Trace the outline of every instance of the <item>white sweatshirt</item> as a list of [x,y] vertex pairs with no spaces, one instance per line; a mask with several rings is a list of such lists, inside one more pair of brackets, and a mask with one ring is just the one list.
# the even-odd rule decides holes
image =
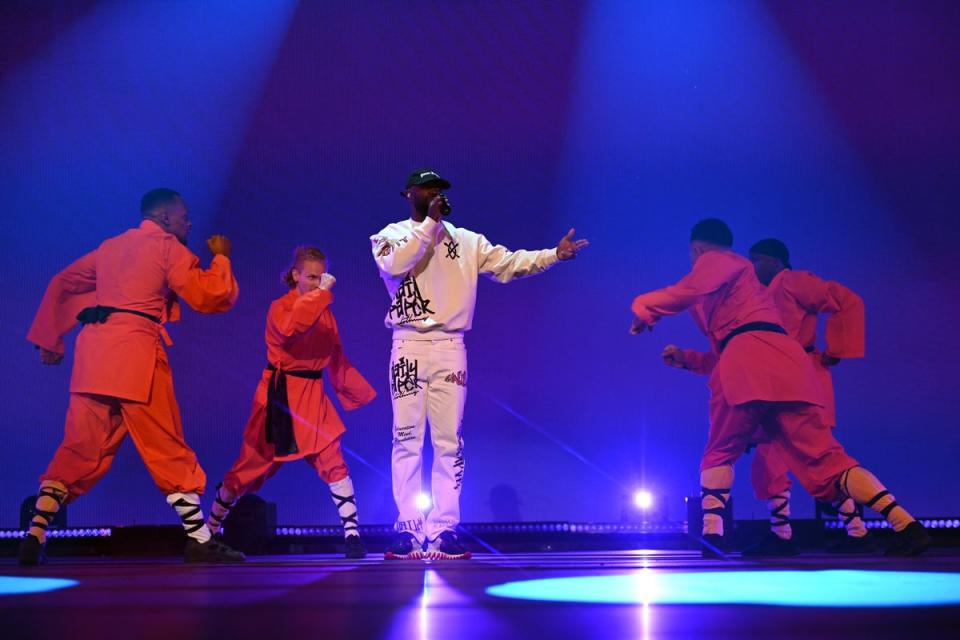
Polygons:
[[483,235],[426,217],[420,224],[411,219],[388,225],[371,238],[373,255],[392,301],[385,319],[385,325],[394,330],[394,339],[411,339],[434,340],[462,334],[471,328],[475,304],[478,275],[483,274],[501,283],[543,272],[559,262],[555,249],[511,251],[500,245],[493,245]]

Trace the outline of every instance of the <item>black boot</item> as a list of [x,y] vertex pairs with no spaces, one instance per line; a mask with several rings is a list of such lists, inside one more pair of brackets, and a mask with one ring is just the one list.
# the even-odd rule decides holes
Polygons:
[[724,536],[717,534],[703,534],[700,539],[701,545],[701,557],[705,559],[721,559],[725,558],[725,549]]
[[21,541],[18,561],[21,566],[38,566],[46,563],[47,561],[45,550],[45,543],[41,543],[37,537],[31,534],[27,534]]
[[212,538],[205,543],[201,543],[193,538],[188,538],[185,550],[184,559],[186,563],[240,563],[245,562],[245,555],[214,538]]
[[759,542],[745,549],[742,555],[748,557],[786,557],[799,555],[800,551],[799,547],[792,539],[784,540],[772,532],[768,532],[766,536]]
[[873,536],[869,534],[861,537],[855,537],[848,535],[844,535],[843,538],[827,544],[826,549],[828,553],[843,554],[873,554],[878,553],[880,549],[877,544]]
[[367,551],[361,540],[359,535],[350,535],[345,537],[345,557],[349,559],[361,559],[366,557]]
[[885,555],[890,556],[916,556],[921,554],[928,549],[931,543],[931,539],[925,527],[917,521],[913,521],[903,530],[895,534],[894,544],[886,550]]

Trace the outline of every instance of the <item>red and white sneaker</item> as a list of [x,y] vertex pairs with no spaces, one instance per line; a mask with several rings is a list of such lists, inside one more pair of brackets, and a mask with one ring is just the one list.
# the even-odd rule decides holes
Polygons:
[[408,532],[402,532],[386,550],[384,554],[384,558],[394,560],[419,559],[424,558],[421,544],[414,535]]
[[472,553],[464,547],[459,541],[455,533],[451,531],[444,531],[438,535],[435,539],[429,542],[425,557],[429,559],[468,559],[472,557]]

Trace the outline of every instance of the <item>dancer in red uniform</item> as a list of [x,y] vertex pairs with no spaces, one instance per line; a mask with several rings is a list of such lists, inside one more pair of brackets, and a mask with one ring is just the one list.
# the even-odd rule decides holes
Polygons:
[[178,297],[200,313],[227,312],[236,302],[240,289],[231,272],[229,239],[215,235],[206,242],[214,255],[209,270],[200,269],[198,258],[185,247],[190,224],[185,201],[171,189],[154,189],[141,199],[142,224],[108,240],[52,278],[27,337],[39,349],[42,364],[60,364],[64,354],[63,337],[79,322],[84,324],[76,344],[64,438],[41,480],[33,521],[20,549],[20,564],[33,565],[45,562],[46,530],[61,507],[89,491],[107,472],[128,432],[157,486],[180,517],[188,537],[185,558],[188,562],[242,562],[243,555],[212,539],[200,510],[199,498],[207,480],[191,448],[185,442],[170,369],[163,343],[171,344],[162,323],[179,320]]
[[345,357],[332,309],[334,277],[326,271],[326,257],[318,248],[300,247],[295,252],[293,265],[284,278],[290,292],[272,303],[268,312],[265,335],[268,363],[255,393],[252,411],[244,432],[241,453],[218,488],[207,526],[216,534],[230,510],[241,496],[256,491],[288,461],[303,459],[314,468],[329,488],[343,523],[347,558],[362,558],[367,554],[359,536],[356,504],[353,485],[341,449],[341,436],[346,430],[323,386],[322,377],[328,377],[344,409],[352,410],[371,402],[377,393]]
[[[765,286],[779,312],[788,335],[799,341],[809,355],[824,392],[822,413],[825,424],[833,428],[836,423],[833,385],[830,369],[842,359],[863,357],[865,349],[865,326],[863,301],[858,295],[837,282],[823,280],[811,272],[792,270],[787,246],[781,240],[767,239],[755,243],[749,251],[758,278]],[[757,445],[752,464],[751,478],[756,496],[767,503],[770,510],[771,534],[759,544],[747,549],[745,555],[794,555],[800,551],[794,542],[790,518],[791,482],[777,444],[771,442]],[[829,550],[838,552],[865,553],[876,551],[876,547],[862,520],[862,508],[849,498],[840,505],[838,512],[844,523],[847,535],[842,542]],[[667,364],[693,370],[698,373],[709,374],[711,370],[703,368],[715,362],[709,355],[668,345],[662,356]],[[818,314],[826,315],[826,350],[822,352],[816,347]]]
[[786,335],[779,312],[757,278],[751,263],[731,250],[733,237],[725,222],[709,218],[694,226],[690,240],[691,272],[674,285],[637,296],[631,308],[636,317],[631,330],[636,334],[652,328],[662,317],[690,309],[696,323],[711,340],[716,363],[710,376],[710,431],[701,466],[704,554],[708,556],[723,553],[723,516],[733,479],[733,463],[759,435],[762,440],[776,442],[789,469],[810,494],[824,502],[839,503],[849,497],[883,514],[898,535],[888,554],[917,555],[929,547],[929,536],[924,527],[900,506],[877,478],[846,453],[822,418],[823,390],[807,354],[797,341]]

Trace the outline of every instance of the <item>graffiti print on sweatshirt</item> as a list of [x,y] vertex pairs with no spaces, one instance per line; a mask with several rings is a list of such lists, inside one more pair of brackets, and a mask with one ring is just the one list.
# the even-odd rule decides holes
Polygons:
[[448,259],[457,260],[460,258],[459,247],[461,245],[452,239],[443,243],[447,250],[446,256]]
[[431,300],[424,298],[415,279],[409,272],[398,289],[389,311],[389,318],[396,320],[398,325],[421,320],[436,312],[429,307]]
[[398,240],[393,241],[381,237],[377,239],[377,242],[380,247],[377,253],[377,257],[383,257],[388,255],[393,251],[408,241],[408,237],[404,236]]
[[398,399],[410,395],[416,395],[422,388],[419,383],[418,376],[418,360],[409,360],[405,357],[401,356],[391,367],[391,389],[394,399]]

